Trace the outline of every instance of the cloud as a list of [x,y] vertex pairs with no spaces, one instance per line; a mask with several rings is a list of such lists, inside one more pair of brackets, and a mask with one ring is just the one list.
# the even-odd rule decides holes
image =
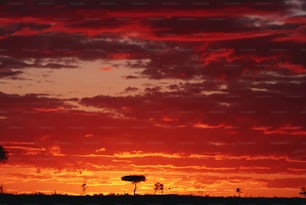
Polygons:
[[173,158],[184,158],[179,154],[175,154],[177,153],[172,154],[164,153],[145,153],[141,151],[137,151],[133,152],[128,152],[116,153],[115,152],[114,157],[121,158],[135,158],[152,157],[156,157]]
[[103,67],[99,69],[103,72],[107,72],[112,71],[112,68],[110,67]]
[[282,188],[284,187],[297,188],[301,186],[301,184],[305,184],[306,180],[306,178],[302,178],[299,177],[295,178],[284,178],[278,179],[266,180],[267,182],[267,187],[272,188]]
[[100,148],[95,151],[95,152],[99,153],[100,152],[105,152],[106,149],[103,147]]
[[[227,25],[226,20],[237,21],[235,25],[242,26],[242,30],[225,32],[224,26],[220,26],[221,31],[214,27],[210,26],[193,26],[190,28],[199,28],[212,29],[208,32],[205,31],[196,33],[190,29],[186,29],[186,26],[191,26],[190,22],[200,24],[207,22],[219,25],[214,23],[217,19],[211,19],[194,17],[190,20],[181,18],[154,20],[150,27],[152,27],[152,31],[143,32],[141,25],[149,25],[144,22],[126,22],[132,25],[136,24],[140,27],[133,29],[141,34],[134,36],[124,35],[125,40],[120,40],[121,35],[116,32],[109,31],[109,34],[102,34],[98,37],[93,38],[85,35],[71,35],[70,31],[66,33],[67,28],[57,33],[52,31],[47,35],[41,33],[34,36],[14,36],[7,39],[3,40],[3,46],[14,45],[21,45],[25,52],[17,53],[15,48],[11,46],[11,49],[4,51],[5,55],[20,57],[33,57],[37,58],[46,57],[56,57],[60,56],[73,57],[80,59],[109,59],[113,60],[124,59],[141,59],[149,56],[151,61],[143,72],[146,76],[154,78],[188,78],[196,76],[213,76],[240,77],[245,70],[249,70],[253,72],[267,69],[267,62],[273,67],[280,67],[275,63],[284,58],[289,58],[284,63],[297,65],[291,68],[297,72],[304,72],[303,68],[305,64],[299,56],[277,55],[265,51],[268,55],[264,56],[262,52],[262,48],[280,47],[275,39],[282,38],[288,33],[287,28],[271,29],[263,29],[262,33],[252,32],[256,27],[249,28],[244,26],[249,25],[243,14],[241,18],[236,17],[232,20],[225,17],[220,17],[220,21]],[[239,48],[245,45],[246,40],[256,48],[251,48],[256,52],[249,53],[238,51],[246,48]],[[195,54],[193,50],[198,45],[198,41],[209,46]],[[171,50],[172,40],[178,45]],[[176,25],[175,30],[171,34],[171,26]],[[62,41],[65,41],[68,46],[63,47]],[[289,45],[295,49],[303,48],[297,45],[294,47]],[[176,29],[183,29],[186,33],[182,33]],[[83,32],[91,32],[87,27]],[[284,69],[290,69],[289,67],[279,66]],[[166,30],[164,34],[158,30]],[[281,44],[281,47],[289,48],[287,46]],[[283,40],[284,44],[291,42]],[[164,45],[170,48],[160,48]],[[62,64],[55,67],[64,67]],[[96,24],[92,24],[92,28],[96,26]],[[91,24],[84,24],[91,27]],[[56,66],[52,64],[46,66]],[[34,21],[32,18],[28,21]],[[32,66],[26,64],[23,66]]]
[[220,128],[224,128],[225,126],[221,124],[217,125],[211,125],[205,124],[198,122],[200,123],[195,123],[193,126],[196,128],[211,129]]
[[[76,67],[75,63],[74,65],[71,59],[59,58],[55,59],[45,58],[35,59],[35,57],[29,58],[18,58],[6,56],[0,56],[0,78],[4,78],[9,77],[11,78],[19,75],[23,73],[23,69],[28,68],[49,68],[53,69],[68,68],[76,68]],[[40,51],[35,49],[34,52],[35,53]]]
[[53,156],[57,156],[55,157],[60,156],[61,156],[61,157],[66,155],[62,153],[61,148],[61,147],[57,145],[53,145],[48,148],[49,153]]
[[5,148],[9,150],[11,152],[9,153],[14,153],[15,156],[18,153],[19,156],[21,153],[25,155],[38,155],[47,150],[46,149],[46,148],[41,146],[30,143],[31,144],[18,143],[14,143],[10,142],[6,144]]
[[306,131],[301,127],[299,126],[285,125],[277,128],[267,127],[254,127],[251,129],[258,131],[262,131],[263,133],[268,135],[273,134],[290,135],[296,135],[301,136],[306,135]]
[[304,65],[298,64],[283,63],[279,65],[279,67],[288,69],[289,70],[293,72],[294,73],[301,74],[306,73],[306,67]]
[[65,110],[65,108],[63,107],[58,107],[50,108],[46,108],[36,107],[38,108],[33,108],[33,110],[40,112],[56,112]]

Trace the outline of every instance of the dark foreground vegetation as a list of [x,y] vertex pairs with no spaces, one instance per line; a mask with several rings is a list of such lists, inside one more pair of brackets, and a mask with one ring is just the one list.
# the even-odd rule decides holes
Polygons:
[[0,196],[0,205],[306,205],[306,199],[300,198],[246,198],[230,197],[226,198],[220,197],[207,197],[189,196],[167,195],[149,195],[139,196],[141,195],[131,196],[127,195],[123,196],[78,196],[56,195],[16,195],[4,194]]

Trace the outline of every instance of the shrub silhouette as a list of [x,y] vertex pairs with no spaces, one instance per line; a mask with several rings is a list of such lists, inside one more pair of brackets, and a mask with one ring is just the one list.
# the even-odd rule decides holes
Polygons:
[[134,195],[135,197],[137,186],[136,188],[136,184],[142,181],[145,181],[146,179],[144,175],[129,175],[121,177],[121,180],[126,181],[132,182],[134,185]]
[[87,185],[88,184],[84,183],[81,185],[82,189],[82,195],[85,195],[87,187]]
[[305,187],[301,187],[301,189],[299,193],[299,194],[304,196],[306,199],[306,188]]
[[154,187],[154,191],[156,194],[159,190],[162,194],[163,193],[164,187],[164,185],[158,182],[156,183],[155,183]]

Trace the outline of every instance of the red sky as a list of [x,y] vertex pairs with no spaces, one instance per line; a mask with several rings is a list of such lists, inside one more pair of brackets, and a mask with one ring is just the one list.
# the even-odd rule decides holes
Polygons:
[[148,179],[139,186],[138,194],[152,194],[156,182],[164,183],[166,194],[186,194],[220,196],[233,196],[237,187],[242,189],[242,196],[281,196],[296,197],[301,187],[306,185],[306,98],[306,4],[303,0],[257,1],[180,1],[144,1],[130,3],[126,1],[36,1],[2,1],[0,7],[0,142],[10,153],[8,162],[0,165],[1,183],[7,193],[31,193],[35,192],[81,194],[83,182],[88,185],[87,194],[132,193],[132,185],[121,180],[121,176],[132,174],[144,174]]

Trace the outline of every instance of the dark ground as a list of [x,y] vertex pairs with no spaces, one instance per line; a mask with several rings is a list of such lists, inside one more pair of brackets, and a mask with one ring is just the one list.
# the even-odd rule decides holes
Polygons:
[[160,195],[128,196],[76,196],[54,195],[16,195],[4,194],[0,196],[0,205],[306,205],[306,199],[300,198],[241,198],[231,197],[227,198],[219,197],[205,197],[189,196],[167,195]]

